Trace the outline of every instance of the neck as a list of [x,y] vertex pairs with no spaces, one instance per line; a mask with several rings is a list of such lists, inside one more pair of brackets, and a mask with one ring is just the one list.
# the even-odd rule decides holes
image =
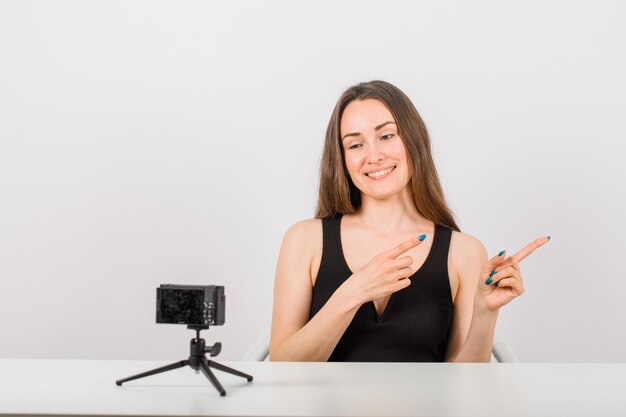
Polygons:
[[383,233],[393,232],[397,230],[406,230],[408,227],[415,226],[422,228],[431,223],[425,218],[418,213],[413,200],[412,192],[407,186],[402,192],[387,199],[374,199],[362,194],[362,203],[360,208],[355,215],[363,224],[376,229]]

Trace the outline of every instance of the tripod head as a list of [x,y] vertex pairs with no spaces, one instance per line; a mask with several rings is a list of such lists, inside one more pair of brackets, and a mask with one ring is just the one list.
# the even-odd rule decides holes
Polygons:
[[209,325],[187,325],[187,328],[191,330],[195,330],[196,332],[196,338],[199,339],[200,339],[200,331],[203,330],[207,330],[209,329]]
[[191,356],[196,357],[203,357],[205,353],[209,353],[211,357],[217,356],[221,351],[222,346],[220,342],[216,342],[215,344],[210,346],[206,346],[205,340],[200,337],[200,330],[209,330],[209,325],[188,325],[187,328],[196,331],[196,337],[190,341],[190,346]]

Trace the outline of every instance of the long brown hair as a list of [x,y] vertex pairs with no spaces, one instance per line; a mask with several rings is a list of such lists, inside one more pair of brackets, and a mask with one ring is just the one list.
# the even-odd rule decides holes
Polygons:
[[398,133],[404,144],[411,167],[411,184],[415,206],[419,214],[437,224],[459,231],[451,211],[446,203],[431,152],[430,141],[426,127],[411,101],[400,89],[385,81],[376,80],[357,84],[347,89],[342,95],[335,106],[328,125],[321,162],[318,204],[316,211],[316,218],[322,218],[330,215],[355,213],[361,206],[361,193],[351,180],[346,168],[341,139],[340,124],[343,113],[348,104],[355,100],[376,99],[382,102],[391,113],[398,128]]

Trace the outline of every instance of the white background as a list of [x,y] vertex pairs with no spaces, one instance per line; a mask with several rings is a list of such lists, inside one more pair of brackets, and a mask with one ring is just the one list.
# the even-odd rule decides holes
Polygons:
[[373,2],[355,1],[333,2],[171,2],[147,1],[0,1],[0,357],[37,358],[185,359],[192,333],[183,326],[155,324],[155,289],[160,283],[221,284],[227,288],[227,323],[204,334],[208,342],[221,341],[225,347],[218,360],[240,359],[254,339],[270,325],[275,263],[283,233],[294,221],[312,217],[316,199],[318,166],[325,129],[335,101],[346,87],[363,80],[384,79],[400,87],[414,102],[430,130],[435,157],[446,195],[463,231],[479,238],[492,254],[506,248],[511,253],[538,236],[551,235],[553,240],[522,263],[527,293],[501,310],[497,331],[509,340],[522,361],[626,361],[624,253],[626,231],[624,177],[626,86],[626,5],[621,1],[553,2]]

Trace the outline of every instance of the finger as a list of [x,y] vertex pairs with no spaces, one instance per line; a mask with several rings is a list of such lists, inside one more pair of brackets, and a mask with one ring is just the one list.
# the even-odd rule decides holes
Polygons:
[[498,272],[499,271],[509,266],[511,266],[517,270],[519,271],[520,270],[519,263],[515,258],[511,256],[512,257],[507,257],[504,261],[495,268]]
[[491,274],[495,269],[498,265],[500,265],[505,258],[504,257],[506,253],[505,251],[501,251],[496,255],[489,260],[483,267],[482,274],[481,272],[481,277],[487,276]]
[[413,273],[412,269],[408,267],[404,267],[404,268],[399,269],[389,274],[389,278],[393,281],[404,279],[410,277]]
[[527,245],[519,251],[513,256],[518,262],[523,260],[531,254],[537,249],[542,246],[550,240],[550,236],[545,236],[537,239]]
[[409,278],[405,278],[395,282],[392,288],[392,292],[396,292],[407,287],[411,284],[411,280]]
[[485,282],[486,285],[498,283],[500,280],[511,277],[517,279],[521,281],[521,273],[512,266],[508,266],[503,269],[501,269],[494,273],[491,273],[489,277]]
[[403,257],[398,258],[391,264],[395,267],[400,268],[406,267],[412,264],[414,259],[410,256],[405,256]]
[[508,277],[500,280],[497,284],[498,284],[498,288],[508,288],[512,291],[515,296],[519,296],[524,293],[525,289],[521,281],[517,279],[512,277]]
[[512,257],[511,261],[511,265],[516,271],[520,272],[521,270],[520,271],[519,261],[513,257]]
[[[389,257],[394,259],[409,250],[419,245],[426,237],[426,235],[419,235],[421,237],[416,237],[408,240],[393,248],[385,253]],[[421,242],[419,239],[423,236],[424,237]]]

